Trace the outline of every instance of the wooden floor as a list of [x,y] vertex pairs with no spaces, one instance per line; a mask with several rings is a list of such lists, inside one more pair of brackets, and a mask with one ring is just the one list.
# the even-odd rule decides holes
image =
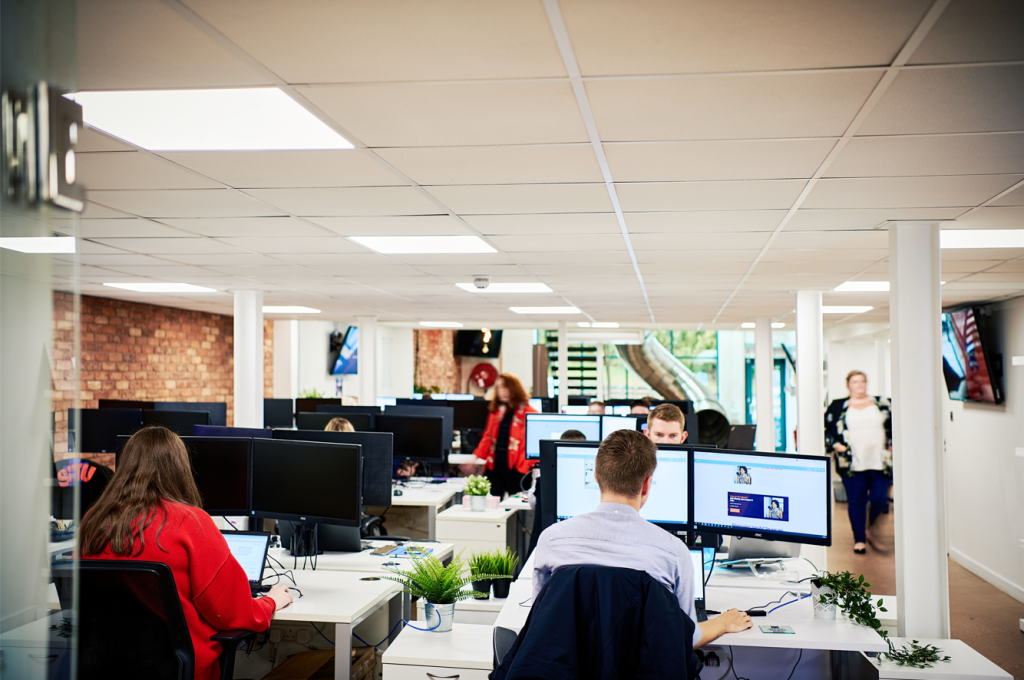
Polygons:
[[[952,637],[962,640],[1019,680],[1024,680],[1024,633],[1020,629],[1019,621],[1024,617],[1024,604],[1017,601],[950,560],[949,569],[950,608]],[[828,551],[828,565],[831,572],[850,570],[854,575],[863,573],[872,586],[872,593],[896,595],[893,514],[882,514],[872,530],[889,549],[885,554],[868,547],[867,555],[853,554],[853,538],[845,503],[836,503],[833,530],[833,544]]]

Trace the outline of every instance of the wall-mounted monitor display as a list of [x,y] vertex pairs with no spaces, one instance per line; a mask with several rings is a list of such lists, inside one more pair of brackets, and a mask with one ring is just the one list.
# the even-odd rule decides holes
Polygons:
[[485,329],[481,330],[461,330],[457,331],[453,353],[457,356],[465,356],[491,358],[498,358],[501,349],[502,331],[498,330],[494,331]]
[[942,314],[942,337],[943,373],[950,399],[998,404],[1003,402],[1001,359],[1001,354],[995,350],[995,341],[989,317],[984,308],[970,307]]

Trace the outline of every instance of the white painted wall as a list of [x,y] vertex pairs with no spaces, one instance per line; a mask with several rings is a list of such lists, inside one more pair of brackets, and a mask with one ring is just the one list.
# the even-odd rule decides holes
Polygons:
[[[300,320],[298,324],[298,391],[316,389],[330,399],[342,395],[337,392],[335,376],[330,375],[328,364],[329,336],[335,329],[336,323],[329,321]],[[351,383],[352,395],[356,394],[358,386],[355,376],[345,376],[345,388]],[[339,327],[344,331],[348,324],[342,323]]]
[[520,380],[528,392],[532,394],[532,348],[535,335],[535,331],[530,329],[503,330],[502,339],[502,345],[500,357],[500,371],[515,374]]
[[275,398],[296,398],[298,394],[298,321],[294,320],[274,320],[273,366],[274,380],[273,394]]
[[868,379],[868,390],[870,395],[890,396],[890,386],[891,380],[888,359],[886,361],[886,375],[879,377],[876,344],[873,339],[857,340],[833,341],[826,343],[828,372],[827,381],[828,397],[829,401],[839,398],[844,398],[848,393],[845,382],[846,375],[852,370],[859,370],[865,373]]
[[414,335],[413,328],[381,325],[377,329],[377,396],[408,398],[413,396],[414,376]]
[[1024,297],[994,305],[995,326],[1001,332],[1000,345],[1004,358],[1004,374],[1003,383],[1006,401],[998,406],[944,400],[943,406],[946,431],[946,470],[950,556],[961,565],[1018,600],[1024,603],[1024,458],[1015,454],[1015,448],[1024,446],[1024,367],[1011,366],[1011,356],[1024,356]]
[[745,423],[746,396],[745,369],[748,336],[753,336],[752,330],[718,331],[718,350],[719,354],[718,377],[718,395],[719,401],[727,411],[730,423],[737,424]]

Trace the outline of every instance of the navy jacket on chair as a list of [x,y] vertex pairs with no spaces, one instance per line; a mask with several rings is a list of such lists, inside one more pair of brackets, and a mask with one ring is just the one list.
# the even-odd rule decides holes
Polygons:
[[583,565],[561,568],[552,575],[533,604],[530,614],[514,645],[490,676],[491,680],[564,680],[570,678],[600,680],[668,678],[682,680],[698,678],[701,667],[691,648],[696,624],[680,609],[674,594],[644,571]]

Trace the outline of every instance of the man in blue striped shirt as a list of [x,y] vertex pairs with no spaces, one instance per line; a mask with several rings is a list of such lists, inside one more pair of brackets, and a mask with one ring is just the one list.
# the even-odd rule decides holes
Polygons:
[[644,570],[676,595],[680,607],[696,624],[693,647],[707,645],[725,633],[739,632],[752,626],[751,618],[734,608],[707,622],[696,623],[693,568],[687,546],[675,536],[643,519],[639,513],[651,491],[653,473],[657,464],[657,448],[649,438],[636,431],[621,430],[612,433],[601,444],[596,457],[594,475],[600,489],[600,503],[596,509],[548,527],[540,536],[534,557],[533,594],[536,599],[548,577],[560,568],[575,565],[592,565]]

